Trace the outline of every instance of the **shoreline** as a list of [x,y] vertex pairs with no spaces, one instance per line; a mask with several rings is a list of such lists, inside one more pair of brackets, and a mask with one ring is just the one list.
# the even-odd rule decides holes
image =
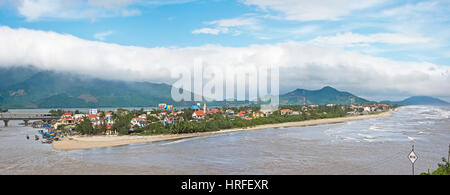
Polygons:
[[274,128],[311,126],[317,125],[339,123],[350,121],[367,119],[370,118],[389,117],[398,110],[398,108],[394,110],[368,115],[349,116],[345,117],[321,119],[303,121],[272,124],[261,125],[244,129],[231,129],[209,132],[203,132],[183,134],[169,134],[163,135],[141,136],[132,136],[128,135],[124,136],[90,136],[86,137],[82,136],[71,136],[65,137],[60,141],[53,142],[52,146],[54,150],[66,151],[86,149],[111,147],[127,145],[139,143],[144,143],[175,140],[212,135],[229,133],[241,131],[248,131]]

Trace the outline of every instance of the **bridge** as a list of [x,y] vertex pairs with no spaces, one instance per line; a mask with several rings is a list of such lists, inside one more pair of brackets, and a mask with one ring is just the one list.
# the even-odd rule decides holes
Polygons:
[[8,126],[9,121],[17,120],[21,120],[24,121],[25,126],[27,126],[29,125],[29,121],[41,120],[45,122],[49,122],[50,121],[59,119],[61,117],[52,116],[48,113],[4,113],[0,114],[0,121],[1,119],[4,123],[5,127],[9,127]]

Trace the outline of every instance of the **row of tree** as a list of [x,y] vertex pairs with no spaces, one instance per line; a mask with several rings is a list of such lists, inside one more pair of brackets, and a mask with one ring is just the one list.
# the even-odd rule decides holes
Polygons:
[[[176,134],[202,132],[215,131],[224,129],[243,128],[253,127],[259,125],[272,124],[290,122],[294,122],[308,120],[328,118],[333,118],[346,116],[347,109],[343,109],[337,106],[332,107],[322,106],[317,107],[319,108],[311,109],[307,112],[302,112],[297,115],[281,115],[280,111],[277,111],[267,117],[256,118],[251,120],[246,120],[239,117],[230,117],[219,113],[213,114],[209,114],[205,119],[197,121],[184,120],[173,124],[152,123],[144,128],[135,127],[134,129],[136,133],[141,133],[141,135],[164,134]],[[261,108],[257,107],[237,107],[235,108],[222,108],[222,110],[231,109],[236,113],[237,112],[250,110],[257,111]],[[190,117],[193,111],[190,109],[184,109],[185,119]],[[295,110],[300,110],[302,107],[290,106],[284,106],[283,109],[287,108]]]
[[[117,132],[121,135],[126,135],[130,133],[139,133],[143,135],[162,134],[176,134],[200,132],[215,131],[223,129],[244,128],[253,127],[259,125],[272,124],[290,122],[319,119],[341,117],[346,116],[349,110],[348,106],[319,106],[315,108],[308,108],[308,111],[302,110],[303,106],[284,106],[279,109],[289,109],[300,112],[298,115],[281,115],[280,111],[276,111],[268,117],[257,118],[250,120],[246,120],[239,117],[230,117],[221,113],[212,114],[208,114],[205,119],[196,121],[192,119],[193,109],[183,109],[181,114],[185,120],[171,124],[162,124],[159,119],[151,115],[146,115],[149,125],[142,127],[137,126],[130,128],[130,123],[132,118],[147,113],[143,109],[130,111],[125,109],[119,109],[113,113],[112,118],[114,124],[111,129]],[[85,134],[93,135],[94,134],[102,134],[106,132],[106,120],[101,127],[92,127],[92,123],[86,118],[81,124],[77,125],[76,131]],[[223,107],[222,110],[232,110],[236,113],[251,110],[258,113],[260,107],[254,107],[230,107],[232,108]],[[158,114],[162,112],[161,110],[152,110],[151,114]],[[60,114],[59,109],[56,114]],[[103,120],[102,116],[99,117]]]

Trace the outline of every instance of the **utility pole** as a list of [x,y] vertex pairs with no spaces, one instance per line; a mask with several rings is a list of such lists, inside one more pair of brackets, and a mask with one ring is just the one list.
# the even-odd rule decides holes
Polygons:
[[[412,175],[414,175],[414,160],[412,163]],[[414,145],[412,145],[412,151],[414,154]]]
[[448,156],[447,163],[449,163],[450,161],[450,145],[449,143],[449,147]]

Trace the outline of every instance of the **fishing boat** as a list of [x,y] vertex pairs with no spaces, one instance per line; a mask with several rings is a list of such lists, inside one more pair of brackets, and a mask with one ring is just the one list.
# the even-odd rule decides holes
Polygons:
[[51,139],[47,139],[43,141],[40,142],[43,144],[50,144],[54,141]]

